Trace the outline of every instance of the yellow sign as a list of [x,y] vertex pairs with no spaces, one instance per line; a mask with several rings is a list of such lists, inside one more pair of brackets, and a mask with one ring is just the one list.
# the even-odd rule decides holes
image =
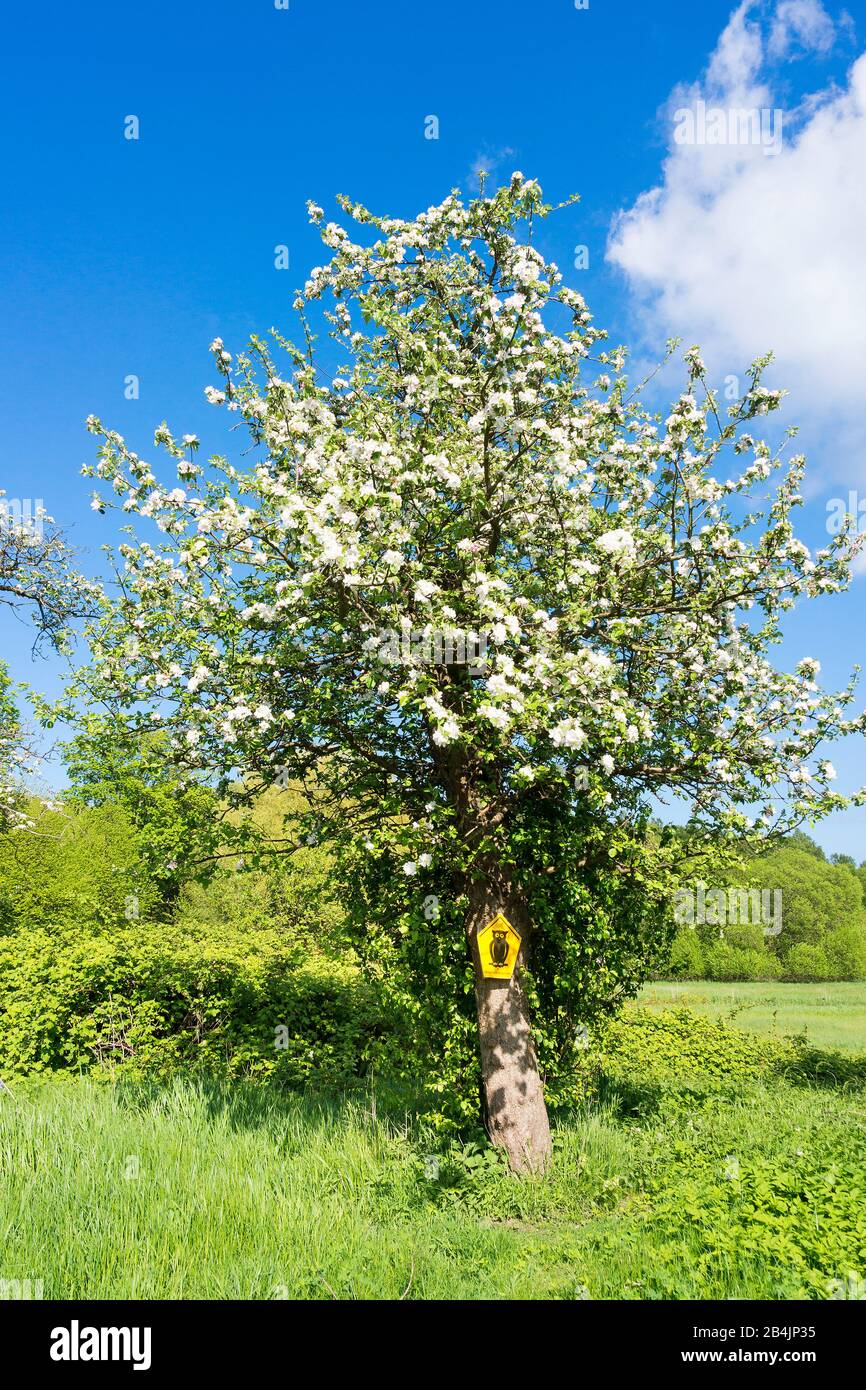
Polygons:
[[521,936],[505,917],[501,913],[479,930],[477,938],[483,977],[495,979],[510,979],[513,974],[521,943]]

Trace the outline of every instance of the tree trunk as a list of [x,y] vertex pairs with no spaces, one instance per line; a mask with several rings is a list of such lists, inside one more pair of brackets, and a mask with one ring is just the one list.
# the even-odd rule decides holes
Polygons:
[[[551,1154],[550,1129],[530,1026],[527,1003],[520,977],[528,945],[531,925],[525,907],[512,887],[489,874],[485,879],[469,883],[469,910],[466,926],[475,967],[475,983],[483,1095],[487,1130],[493,1143],[506,1151],[511,1168],[518,1173],[543,1171]],[[477,932],[499,912],[503,912],[522,937],[518,963],[510,980],[483,978],[477,942]]]

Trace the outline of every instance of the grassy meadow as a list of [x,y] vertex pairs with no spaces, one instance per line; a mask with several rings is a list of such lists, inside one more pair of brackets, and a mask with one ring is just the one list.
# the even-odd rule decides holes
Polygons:
[[[584,1101],[556,1118],[553,1170],[544,1178],[514,1180],[486,1145],[438,1137],[416,1116],[369,1089],[327,1097],[245,1082],[211,1083],[179,1077],[156,1083],[71,1077],[20,1083],[0,1096],[0,1278],[40,1283],[44,1298],[560,1299],[848,1298],[866,1293],[866,1060],[852,1053],[791,1046],[677,1009],[669,987],[652,987],[645,1007],[630,1010],[589,1061]],[[812,1000],[840,992],[839,1014],[856,1007],[857,991],[833,985]],[[702,985],[702,995],[723,1013],[730,995]]]
[[648,1009],[685,1008],[712,1019],[729,1021],[742,1029],[777,1036],[803,1034],[816,1046],[864,1052],[866,1048],[866,982],[837,982],[826,984],[747,982],[720,983],[701,981],[648,984],[641,993],[641,1004]]

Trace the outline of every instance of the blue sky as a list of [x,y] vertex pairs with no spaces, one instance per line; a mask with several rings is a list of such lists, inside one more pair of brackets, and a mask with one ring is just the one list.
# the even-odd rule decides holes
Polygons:
[[[547,223],[539,248],[558,262],[615,341],[631,342],[638,365],[651,361],[671,331],[703,345],[716,383],[770,346],[780,355],[772,384],[792,386],[784,419],[799,422],[813,472],[801,531],[808,544],[824,543],[827,502],[853,488],[866,499],[866,433],[863,404],[866,243],[864,228],[866,64],[853,67],[866,46],[866,4],[791,0],[735,8],[731,0],[593,1],[582,11],[570,0],[359,4],[350,0],[290,0],[286,11],[267,0],[70,5],[51,1],[6,15],[0,93],[4,195],[0,209],[0,484],[10,498],[40,498],[82,552],[82,568],[100,570],[99,546],[116,538],[114,519],[93,514],[80,466],[94,455],[82,421],[95,412],[147,456],[157,423],[200,434],[206,450],[226,447],[217,417],[201,394],[212,375],[208,344],[218,334],[235,350],[252,331],[292,327],[291,291],[323,257],[303,205],[310,196],[330,210],[340,190],[394,214],[413,214],[458,185],[471,192],[480,162],[505,179],[515,167],[538,179],[554,200],[579,191],[581,203]],[[840,684],[866,650],[865,573],[846,597],[792,614],[780,662],[816,655],[828,684]],[[697,97],[785,112],[785,144],[779,152],[681,149],[672,138],[674,111]],[[17,677],[56,691],[61,671],[51,658],[32,663],[26,630],[0,615],[0,650]],[[851,812],[825,823],[815,834],[825,846],[866,857],[866,813]],[[854,745],[834,755],[843,791],[866,781],[866,751]],[[570,270],[578,244],[589,247],[589,268]],[[274,269],[274,247],[289,247],[290,270]],[[140,119],[139,139],[123,138],[128,115]],[[439,139],[424,139],[425,117],[439,119]],[[139,378],[139,399],[124,399],[129,375]]]

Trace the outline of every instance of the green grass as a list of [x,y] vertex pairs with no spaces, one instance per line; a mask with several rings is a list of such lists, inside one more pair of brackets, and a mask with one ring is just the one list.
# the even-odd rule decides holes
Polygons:
[[641,1005],[654,1011],[672,1007],[685,1007],[706,1017],[734,1022],[738,1028],[779,1036],[806,1033],[810,1042],[818,1046],[866,1052],[866,982],[818,984],[771,983],[720,983],[685,981],[674,983],[656,983],[645,987],[640,996]]
[[15,1095],[0,1094],[0,1279],[41,1280],[45,1298],[563,1299],[586,1298],[828,1298],[834,1281],[866,1276],[866,1113],[862,1089],[836,1089],[742,1074],[699,1080],[644,1074],[631,1061],[621,1074],[609,1066],[584,1108],[556,1125],[553,1169],[545,1179],[516,1180],[481,1146],[437,1146],[413,1120],[376,1111],[369,1099],[322,1101],[246,1084],[210,1087],[181,1080],[152,1087],[76,1080],[15,1088]]

